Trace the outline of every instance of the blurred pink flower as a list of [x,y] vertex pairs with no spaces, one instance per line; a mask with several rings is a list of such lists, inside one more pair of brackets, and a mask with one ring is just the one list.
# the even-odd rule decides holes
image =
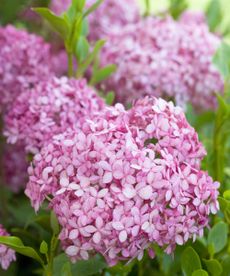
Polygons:
[[[11,262],[16,260],[15,252],[11,249],[10,250],[7,246],[0,244],[0,262],[1,266],[5,271],[8,268]],[[0,223],[0,236],[9,236],[9,235]]]
[[[136,22],[140,19],[140,13],[138,5],[136,0],[105,0],[89,17],[89,35],[91,40],[97,40],[106,37],[111,30],[120,32],[120,28],[121,28],[126,24]],[[70,0],[61,1],[57,0],[51,0],[51,8],[55,13],[59,15],[67,9],[71,2]],[[86,7],[88,7],[95,3],[95,0],[86,0]]]
[[5,109],[7,105],[13,103],[14,101],[21,92],[28,88],[32,88],[36,84],[42,80],[46,79],[52,75],[50,63],[51,59],[50,48],[49,44],[45,43],[42,38],[32,34],[27,33],[26,31],[17,29],[9,24],[8,26],[0,28],[0,92],[1,96],[0,103],[1,109]]
[[221,42],[220,38],[209,32],[207,24],[200,19],[192,18],[185,14],[178,23],[169,17],[163,19],[157,18],[147,18],[137,23],[124,26],[117,32],[111,32],[101,54],[101,62],[103,66],[112,63],[117,65],[117,71],[107,80],[100,86],[106,91],[114,91],[116,94],[117,101],[127,104],[138,98],[148,95],[175,99],[176,103],[183,106],[189,101],[196,109],[209,109],[215,107],[216,101],[215,92],[223,92],[223,81],[218,71],[211,62],[214,54]]
[[26,155],[23,144],[18,144],[12,145],[6,144],[4,146],[2,160],[2,167],[4,183],[9,189],[16,193],[25,188],[26,183],[27,181],[28,175],[27,173],[28,163],[26,159]]
[[74,261],[78,259],[88,259],[90,254],[101,253],[110,265],[114,265],[120,260],[141,259],[145,249],[149,249],[149,255],[154,258],[154,251],[150,249],[151,244],[155,243],[162,247],[166,247],[166,252],[171,253],[177,244],[182,245],[191,237],[195,240],[197,236],[202,236],[204,227],[208,226],[208,214],[217,212],[218,208],[217,200],[219,183],[213,181],[206,172],[200,171],[200,162],[206,153],[198,138],[196,132],[187,122],[181,109],[161,99],[151,98],[140,99],[130,110],[125,111],[122,105],[118,104],[114,107],[107,107],[97,116],[84,122],[80,128],[55,136],[50,144],[44,147],[39,154],[35,155],[33,163],[29,169],[30,178],[26,190],[26,194],[31,200],[33,207],[37,210],[46,196],[51,195],[52,199],[50,205],[54,210],[62,227],[60,239],[67,255]]
[[49,142],[52,136],[64,131],[71,127],[81,126],[84,120],[92,118],[94,115],[104,107],[104,102],[96,93],[93,89],[87,86],[85,80],[81,80],[69,79],[65,77],[59,78],[54,77],[49,80],[41,82],[32,89],[24,91],[12,104],[11,109],[5,114],[4,121],[5,128],[4,132],[8,142],[14,144],[17,142],[24,144],[27,152],[36,153],[45,144]]

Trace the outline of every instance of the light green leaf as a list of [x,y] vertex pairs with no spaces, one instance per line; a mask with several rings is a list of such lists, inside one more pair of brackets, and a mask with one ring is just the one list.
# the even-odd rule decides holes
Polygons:
[[107,93],[105,99],[107,105],[112,105],[114,101],[115,97],[115,95],[113,91],[111,91]]
[[170,6],[169,11],[173,18],[175,19],[179,18],[181,14],[182,14],[185,9],[187,9],[188,5],[187,1],[185,0],[170,0]]
[[61,275],[64,276],[72,276],[71,266],[70,262],[66,262],[63,266],[61,271]]
[[43,240],[40,246],[40,253],[45,254],[47,254],[48,250],[48,244]]
[[43,261],[36,251],[31,247],[25,246],[24,245],[22,241],[17,237],[11,236],[1,236],[0,239],[0,244],[3,244],[7,246],[16,251],[16,252],[28,257],[32,258],[39,262],[42,265],[44,265]]
[[88,8],[84,14],[84,17],[86,17],[97,9],[98,7],[104,0],[98,0],[92,5],[91,5],[89,9]]
[[117,68],[116,65],[110,64],[112,65],[109,65],[101,69],[99,69],[96,71],[95,71],[91,81],[92,86],[93,85],[97,84],[106,79],[113,73],[115,72]]
[[209,231],[208,240],[208,245],[212,245],[214,249],[214,252],[217,253],[221,251],[226,245],[228,240],[228,225],[222,221],[214,225],[214,227]]
[[195,271],[192,273],[192,276],[209,276],[209,275],[206,271],[202,269],[199,269]]
[[213,32],[215,31],[217,26],[218,26],[222,19],[222,14],[220,2],[219,0],[211,0],[211,1],[207,8],[206,15],[206,16],[210,30]]
[[[217,51],[213,59],[213,61],[214,65],[218,68],[220,72],[226,80],[229,77],[230,73],[230,47],[227,43],[223,42],[220,47]],[[218,92],[220,91],[215,91]]]
[[228,200],[230,200],[230,190],[226,190],[223,195],[224,198]]
[[221,275],[223,270],[221,265],[218,260],[214,259],[208,260],[203,259],[204,262],[210,275],[217,276]]
[[84,61],[88,55],[90,46],[89,45],[88,41],[85,36],[80,36],[78,40],[78,42],[76,46],[75,54],[77,58],[78,63],[80,63]]
[[70,26],[66,18],[55,15],[52,11],[47,8],[33,8],[34,11],[40,15],[45,19],[46,19],[53,29],[65,40],[68,38],[70,31]]
[[187,276],[191,276],[193,272],[197,270],[202,268],[201,265],[200,259],[198,255],[195,250],[191,247],[187,247],[183,252],[181,258],[181,265],[183,273]]

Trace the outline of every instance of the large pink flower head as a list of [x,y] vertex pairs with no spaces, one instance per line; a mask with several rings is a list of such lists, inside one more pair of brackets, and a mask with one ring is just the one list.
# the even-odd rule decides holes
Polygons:
[[32,34],[27,33],[26,31],[17,29],[10,25],[9,26],[0,28],[0,91],[1,97],[0,104],[3,109],[5,109],[5,105],[14,102],[15,98],[25,89],[33,87],[34,85],[42,80],[47,79],[51,75],[50,70],[51,69],[50,62],[50,48],[49,44],[45,43],[42,38]]
[[20,191],[25,188],[28,176],[27,172],[28,164],[28,163],[26,159],[26,155],[25,150],[23,145],[19,143],[20,144],[11,145],[7,144],[4,146],[2,160],[2,169],[3,173],[4,183],[9,189],[16,193]]
[[[111,31],[111,30],[115,31],[119,31],[126,24],[136,22],[140,19],[140,13],[138,5],[136,0],[105,0],[89,17],[89,25],[90,37],[93,41],[108,35]],[[59,15],[67,9],[71,2],[70,0],[61,1],[57,0],[52,0],[51,4],[51,8],[55,13]],[[95,0],[86,0],[86,7],[88,7],[95,3]]]
[[219,73],[212,63],[212,59],[215,52],[220,44],[220,39],[215,35],[209,32],[208,27],[205,23],[194,23],[195,21],[181,22],[176,22],[172,18],[168,17],[164,19],[154,18],[149,18],[141,21],[136,24],[130,24],[122,28],[119,33],[111,33],[101,55],[103,65],[113,63],[117,65],[117,71],[104,84],[104,89],[110,91],[115,91],[118,101],[126,104],[145,95],[162,96],[175,99],[178,105],[183,105],[189,101],[196,107],[203,109],[213,108],[216,104],[214,93],[222,91],[223,86],[223,82]]
[[47,81],[41,82],[28,91],[26,90],[14,101],[9,112],[5,116],[5,129],[4,133],[8,138],[8,142],[13,144],[17,142],[21,142],[25,144],[27,153],[28,152],[36,153],[44,144],[48,143],[52,136],[64,131],[68,129],[69,127],[80,126],[85,119],[89,119],[94,116],[96,112],[100,111],[104,106],[103,100],[97,96],[95,91],[92,88],[88,87],[85,80],[68,79],[67,77],[58,78],[54,77]]
[[88,259],[91,254],[101,253],[110,265],[114,265],[118,260],[129,260],[136,257],[141,258],[145,249],[150,249],[150,256],[154,255],[150,244],[155,243],[165,248],[167,253],[171,253],[177,244],[183,245],[190,237],[196,240],[196,236],[202,236],[204,227],[208,225],[208,214],[218,211],[217,192],[218,183],[213,181],[206,172],[201,171],[199,164],[205,153],[204,148],[200,143],[194,130],[187,122],[181,109],[161,99],[145,98],[136,103],[132,109],[126,112],[120,104],[103,111],[100,116],[84,123],[80,129],[64,133],[55,137],[51,143],[42,149],[40,153],[35,156],[33,165],[29,169],[30,179],[26,189],[26,193],[36,210],[47,195],[52,195],[51,206],[54,210],[62,227],[60,239],[67,255],[74,261],[78,259]]
[[[16,260],[15,252],[13,250],[8,248],[7,246],[0,244],[0,262],[1,266],[5,271],[8,268],[11,262]],[[1,224],[0,225],[0,236],[9,236],[9,235],[6,230],[5,230]]]

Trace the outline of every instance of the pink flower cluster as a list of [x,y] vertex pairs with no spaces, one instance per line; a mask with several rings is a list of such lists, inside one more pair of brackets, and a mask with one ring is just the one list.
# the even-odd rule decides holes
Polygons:
[[0,95],[1,93],[0,105],[1,109],[6,109],[5,105],[8,105],[14,102],[15,98],[24,90],[33,87],[37,83],[52,75],[50,63],[51,59],[50,48],[49,44],[45,43],[42,38],[32,34],[28,34],[26,31],[17,29],[10,25],[9,26],[0,28]]
[[[11,262],[16,260],[15,252],[11,249],[10,250],[7,246],[0,244],[0,263],[2,268],[6,270],[9,266]],[[9,235],[0,223],[0,236],[9,236]]]
[[96,116],[91,120],[85,121],[80,128],[55,136],[52,142],[46,146],[35,156],[33,164],[29,169],[30,178],[25,192],[31,200],[33,207],[37,210],[46,196],[52,195],[51,206],[55,212],[62,227],[60,238],[66,253],[73,261],[80,259],[88,259],[90,255],[96,252],[102,254],[110,265],[114,265],[118,260],[129,260],[137,257],[141,258],[145,249],[149,249],[150,256],[154,257],[154,252],[151,248],[151,244],[155,243],[162,247],[166,247],[165,251],[170,254],[177,244],[182,245],[190,238],[196,239],[197,236],[202,236],[204,227],[208,226],[208,214],[217,212],[218,208],[217,196],[219,183],[213,181],[206,172],[200,171],[200,162],[205,154],[205,150],[199,141],[195,130],[188,124],[181,109],[161,99],[147,97],[136,102],[133,108],[126,112],[121,104],[103,110],[100,116]]
[[104,106],[104,101],[96,95],[95,91],[86,85],[86,80],[81,80],[69,79],[65,77],[59,78],[54,77],[49,80],[41,82],[32,89],[26,90],[20,94],[11,106],[11,108],[4,117],[5,127],[4,135],[8,138],[8,142],[13,144],[17,142],[24,144],[27,152],[35,153],[45,144],[49,142],[53,135],[60,133],[68,129],[76,126],[80,127],[83,122],[86,118],[89,119],[102,109]]
[[16,193],[20,191],[25,188],[28,176],[27,172],[28,164],[27,160],[26,159],[26,155],[23,144],[18,143],[20,144],[10,145],[8,144],[4,146],[3,154],[1,164],[2,164],[2,168],[4,184],[11,190]]
[[148,18],[137,23],[127,25],[120,29],[120,32],[111,33],[101,55],[102,61],[102,65],[113,63],[117,65],[117,72],[110,77],[102,86],[106,91],[115,91],[118,101],[126,104],[146,95],[158,96],[175,99],[177,104],[182,106],[188,101],[198,109],[207,109],[215,107],[216,102],[214,93],[223,91],[223,81],[218,71],[211,62],[214,54],[221,42],[220,38],[209,32],[208,27],[201,15],[197,16],[196,15],[187,13],[182,16],[181,21],[178,22],[169,17],[161,19],[159,18]]
[[[98,8],[95,12],[90,15],[89,18],[90,37],[92,40],[96,40],[108,35],[111,31],[111,30],[120,32],[120,29],[126,24],[136,22],[140,19],[140,14],[138,6],[136,0],[105,0]],[[61,1],[57,0],[53,0],[51,3],[51,8],[55,13],[59,15],[67,9],[71,2],[70,0]],[[86,0],[86,7],[88,7],[95,3],[95,0]]]

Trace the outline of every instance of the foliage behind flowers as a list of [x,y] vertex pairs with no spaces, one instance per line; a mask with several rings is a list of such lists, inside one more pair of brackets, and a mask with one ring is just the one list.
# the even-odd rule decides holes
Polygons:
[[[16,5],[14,11],[2,17],[1,22],[9,24],[0,28],[0,50],[1,136],[0,237],[0,266],[7,272],[0,271],[1,275],[117,275],[230,275],[229,229],[230,221],[230,148],[229,129],[230,115],[229,90],[230,68],[230,46],[224,42],[226,30],[221,28],[222,11],[219,1],[210,1],[206,13],[189,11],[187,1],[170,0],[168,7],[159,14],[151,16],[151,1],[144,1],[145,10],[142,17],[137,1],[93,0],[53,1],[28,1],[28,6]],[[7,4],[3,4],[0,9],[7,11]],[[33,12],[28,11],[32,4]]]

